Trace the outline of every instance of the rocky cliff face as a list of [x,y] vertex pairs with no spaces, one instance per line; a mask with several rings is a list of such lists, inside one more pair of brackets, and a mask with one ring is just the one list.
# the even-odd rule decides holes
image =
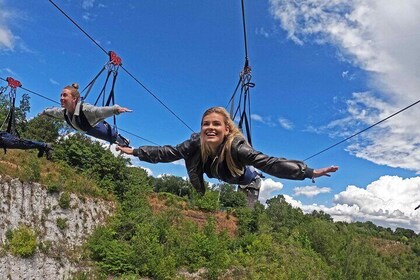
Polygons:
[[[81,269],[80,254],[80,247],[96,226],[102,223],[114,210],[113,203],[99,200],[99,199],[79,197],[74,194],[70,194],[70,203],[65,208],[61,202],[63,193],[49,193],[46,187],[36,183],[23,183],[17,179],[0,175],[0,279],[66,279]],[[8,245],[8,234],[25,225],[36,233],[37,241],[37,248],[33,256],[25,258],[11,254]]]

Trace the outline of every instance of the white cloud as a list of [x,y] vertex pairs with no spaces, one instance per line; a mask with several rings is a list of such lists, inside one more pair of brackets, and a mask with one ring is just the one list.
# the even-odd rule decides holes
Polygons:
[[172,162],[172,164],[177,165],[185,166],[185,160],[183,159],[182,159]]
[[378,180],[371,183],[365,188],[360,188],[356,186],[348,186],[345,191],[339,193],[334,196],[334,201],[335,205],[331,207],[327,207],[323,205],[304,205],[300,202],[292,199],[287,200],[292,206],[301,208],[306,213],[310,213],[315,210],[319,211],[323,211],[328,214],[336,221],[344,221],[348,222],[357,221],[370,221],[378,225],[394,229],[398,227],[411,229],[420,233],[420,211],[413,209],[420,204],[420,177],[409,178],[405,179],[397,176],[382,176]]
[[95,0],[83,0],[82,3],[82,8],[86,10],[93,8]]
[[[369,85],[372,91],[362,95],[356,94],[348,104],[347,116],[341,120],[341,136],[349,135],[372,124],[374,120],[379,120],[418,100],[420,89],[420,81],[416,75],[420,66],[420,31],[420,2],[416,0],[386,1],[376,0],[336,0],[332,1],[318,0],[299,1],[291,0],[270,0],[272,14],[281,24],[282,28],[286,30],[289,38],[298,44],[303,44],[308,41],[334,45],[344,59],[368,72],[370,78]],[[363,133],[357,138],[357,144],[352,144],[347,148],[352,154],[376,163],[409,169],[420,172],[420,130],[416,128],[414,121],[420,119],[420,110],[408,110],[375,128]],[[336,122],[332,122],[331,126],[337,129]]]
[[283,129],[292,130],[293,128],[293,123],[289,120],[285,118],[278,118],[278,121],[281,127],[285,128]]
[[255,114],[251,114],[251,119],[258,122],[264,123],[263,117],[259,115]]
[[12,32],[8,26],[9,21],[13,18],[13,14],[6,8],[4,7],[6,6],[3,1],[0,1],[0,51],[3,50],[7,51],[8,50],[13,50],[15,45],[15,37]]
[[59,83],[53,79],[51,77],[49,80],[51,84],[55,85],[59,85]]
[[4,72],[8,74],[13,77],[17,77],[18,76],[12,69],[8,68],[2,68],[4,69],[0,69],[0,73],[3,73]]
[[350,73],[348,70],[347,71],[343,71],[342,74],[343,79],[346,79],[350,81],[354,80],[356,78],[355,74]]
[[251,120],[258,122],[259,122],[270,127],[276,127],[278,124],[285,129],[289,130],[293,129],[293,123],[289,120],[283,117],[281,117],[277,118],[277,122],[272,120],[272,117],[270,116],[263,116],[256,114],[251,114]]
[[255,29],[255,33],[256,35],[260,35],[266,38],[270,37],[270,33],[266,31],[263,27],[259,27],[261,28],[257,28]]
[[331,189],[327,187],[308,186],[303,186],[305,187],[298,187],[294,188],[294,195],[301,195],[309,197],[313,197],[323,193],[327,193],[331,192]]
[[258,200],[262,203],[265,204],[266,202],[266,200],[271,198],[275,195],[274,192],[279,191],[283,188],[283,183],[274,181],[270,178],[266,179],[263,179],[261,185],[259,196]]
[[14,38],[12,32],[4,26],[0,26],[0,49],[13,50],[14,44]]
[[145,167],[139,166],[139,168],[141,168],[146,171],[146,172],[148,175],[149,176],[153,176],[153,173],[151,169]]

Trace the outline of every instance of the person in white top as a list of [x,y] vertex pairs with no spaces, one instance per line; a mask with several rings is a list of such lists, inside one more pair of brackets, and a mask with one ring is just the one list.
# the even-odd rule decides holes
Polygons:
[[72,83],[74,84],[64,87],[61,93],[60,100],[61,108],[55,107],[45,109],[41,114],[51,117],[64,120],[72,127],[78,131],[82,131],[93,137],[107,141],[111,143],[115,143],[121,146],[129,146],[129,140],[121,136],[116,130],[116,129],[106,122],[105,119],[114,115],[127,112],[132,112],[132,110],[118,105],[108,106],[94,106],[82,101],[78,90],[79,86],[77,83]]

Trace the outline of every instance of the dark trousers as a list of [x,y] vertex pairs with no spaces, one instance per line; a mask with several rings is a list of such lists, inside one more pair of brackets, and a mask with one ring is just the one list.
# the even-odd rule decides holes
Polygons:
[[47,145],[46,143],[42,142],[34,141],[30,140],[22,139],[12,134],[5,131],[0,131],[0,148],[7,149],[44,149]]

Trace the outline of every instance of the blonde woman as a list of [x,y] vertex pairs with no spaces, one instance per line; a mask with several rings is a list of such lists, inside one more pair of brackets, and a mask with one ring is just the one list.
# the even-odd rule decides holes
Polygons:
[[79,86],[77,83],[72,83],[74,84],[64,87],[61,93],[60,100],[61,108],[54,107],[45,109],[41,114],[51,117],[64,120],[73,128],[76,130],[85,132],[89,135],[109,142],[118,144],[120,146],[129,146],[129,140],[121,136],[116,130],[103,119],[126,112],[131,112],[131,110],[117,105],[100,107],[91,105],[82,101],[78,90]]
[[116,148],[123,153],[135,156],[141,160],[152,163],[165,162],[172,162],[184,158],[190,181],[195,188],[200,194],[205,194],[205,186],[203,176],[204,172],[210,178],[217,178],[231,184],[247,185],[259,175],[248,167],[252,166],[275,177],[296,180],[311,179],[327,175],[338,170],[338,166],[333,166],[317,169],[310,168],[302,161],[274,157],[266,155],[254,149],[248,144],[243,135],[231,119],[227,111],[222,107],[212,107],[204,112],[201,122],[201,133],[194,133],[189,140],[175,146],[142,146],[136,149],[120,146]]

